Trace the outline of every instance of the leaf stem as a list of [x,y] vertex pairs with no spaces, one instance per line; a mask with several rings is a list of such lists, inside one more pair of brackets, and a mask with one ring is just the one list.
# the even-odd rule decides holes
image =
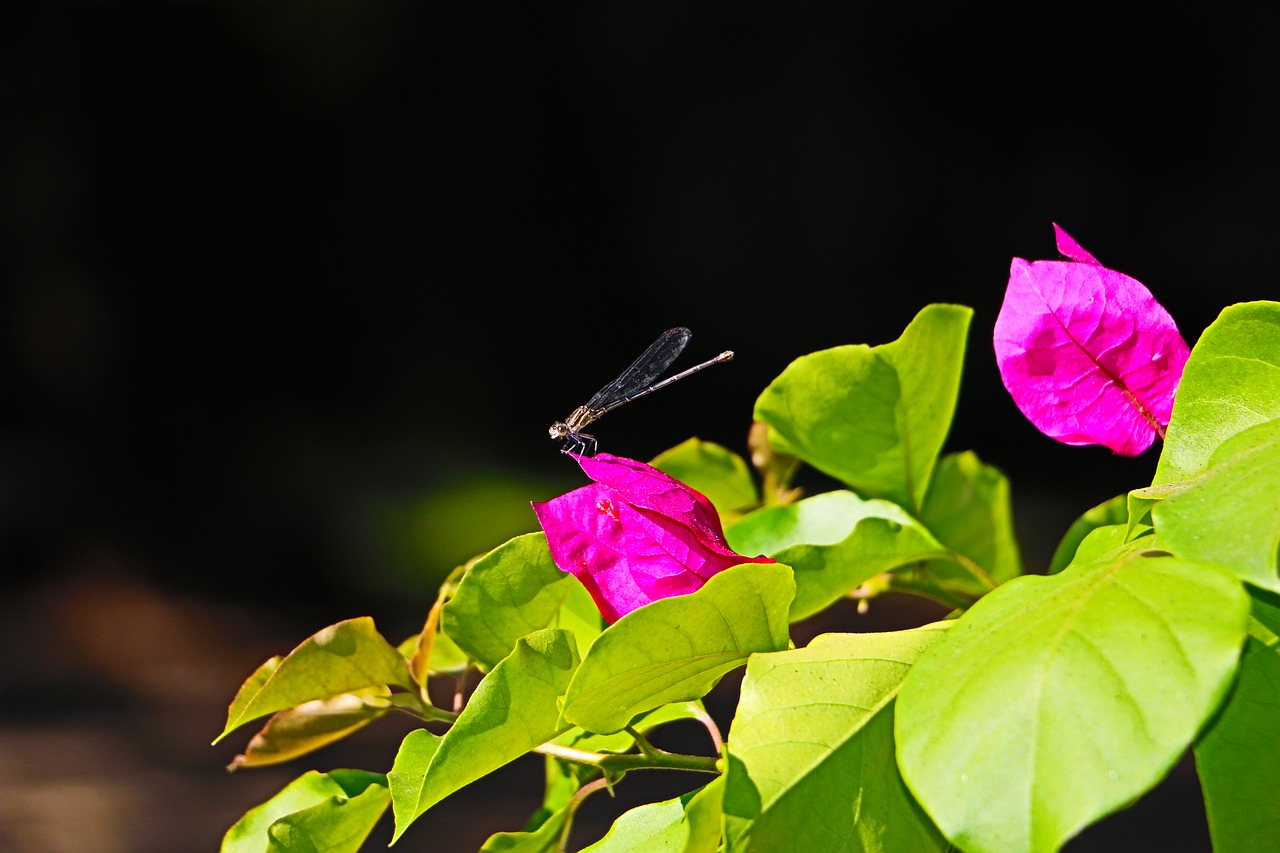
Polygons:
[[715,750],[717,756],[723,756],[723,738],[717,725],[713,719],[699,703],[696,707],[695,717],[707,730],[713,742]]
[[972,605],[972,601],[958,594],[952,592],[936,584],[908,580],[895,576],[891,587],[898,591],[919,595],[947,606],[962,610],[966,610]]
[[430,705],[424,717],[427,721],[432,721],[445,722],[451,724],[457,721],[458,714],[434,707]]
[[537,747],[534,751],[575,763],[596,767],[608,771],[625,771],[639,769],[667,769],[714,773],[719,773],[718,758],[709,756],[688,755],[668,752],[649,745],[650,753],[626,753],[622,754],[589,752],[553,743],[547,743]]
[[1251,614],[1248,629],[1248,634],[1268,648],[1274,650],[1280,647],[1280,637],[1263,623]]
[[966,570],[977,580],[989,589],[994,589],[998,585],[988,573],[978,564],[966,556],[956,551],[948,551],[948,558]]
[[466,701],[466,687],[468,678],[473,667],[469,665],[457,676],[455,684],[455,690],[453,698],[454,710],[455,713],[460,713]]
[[652,757],[656,755],[658,751],[647,739],[644,735],[633,726],[629,725],[625,727],[625,731],[632,736],[641,752],[645,757]]
[[577,810],[589,795],[600,789],[608,786],[608,780],[602,777],[583,784],[573,795],[566,807],[566,815],[556,846],[557,853],[566,853],[575,815]]
[[[458,714],[442,709],[422,700],[416,693],[393,693],[389,698],[389,707],[394,710],[409,714],[429,722],[433,721],[451,723],[455,722]],[[366,705],[371,708],[379,706]]]
[[771,446],[768,440],[768,426],[763,422],[754,420],[748,434],[748,446],[750,450],[752,463],[760,473],[762,478],[762,502],[765,506],[789,504],[799,497],[800,490],[791,487],[791,482],[800,463],[799,457],[780,453]]

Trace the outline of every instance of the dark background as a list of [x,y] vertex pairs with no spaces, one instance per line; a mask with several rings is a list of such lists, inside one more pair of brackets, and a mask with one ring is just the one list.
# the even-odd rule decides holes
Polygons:
[[[535,524],[527,505],[582,481],[545,433],[670,325],[695,330],[684,365],[731,347],[737,359],[609,416],[596,431],[605,450],[645,459],[693,434],[743,453],[754,398],[794,357],[836,344],[889,342],[930,301],[962,302],[975,308],[960,405],[948,449],[972,449],[1010,475],[1027,564],[1042,569],[1067,524],[1090,505],[1150,481],[1156,450],[1133,461],[1044,439],[1017,413],[996,372],[989,339],[1012,257],[1054,258],[1054,220],[1106,264],[1146,282],[1192,343],[1227,303],[1276,297],[1270,265],[1280,227],[1275,8],[1240,13],[1145,3],[1096,13],[1055,4],[716,6],[434,8],[426,3],[41,3],[10,8],[0,56],[9,126],[0,143],[4,286],[0,426],[0,697],[0,850],[208,850],[236,817],[306,767],[388,767],[400,732],[369,735],[282,771],[220,773],[245,739],[208,748],[237,685],[259,663],[335,620],[370,614],[394,642],[417,629],[443,572]],[[1185,766],[1148,802],[1085,833],[1077,849],[1131,849],[1134,843],[1208,849],[1194,778]],[[484,817],[431,818],[400,845],[466,850],[526,817],[518,773],[538,782],[538,766],[478,786]],[[846,631],[915,617],[886,602],[877,623],[838,613]]]

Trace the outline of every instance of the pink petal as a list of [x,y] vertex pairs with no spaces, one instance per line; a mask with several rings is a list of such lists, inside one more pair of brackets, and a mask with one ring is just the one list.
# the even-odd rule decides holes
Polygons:
[[766,557],[747,558],[733,552],[725,542],[719,518],[710,502],[698,492],[646,464],[604,453],[594,457],[576,457],[586,473],[598,482],[533,507],[546,534],[550,552],[558,567],[580,579],[609,623],[650,601],[697,591],[713,574],[744,562],[774,562]]
[[572,454],[589,477],[618,491],[625,501],[635,506],[657,512],[693,529],[703,543],[709,547],[717,547],[730,554],[718,514],[713,505],[704,495],[667,474],[642,462],[606,453],[600,453],[591,458]]
[[1053,224],[1058,251],[1063,255],[1077,262],[1101,265],[1094,256],[1085,250],[1064,230],[1054,222]]
[[693,592],[718,571],[751,560],[704,547],[688,528],[627,504],[608,486],[593,483],[545,503],[534,503],[534,509],[547,536],[549,548],[556,564],[579,579],[591,594],[602,614],[610,622],[650,601]]
[[995,350],[1003,381],[1024,415],[1045,434],[1069,444],[1101,444],[1122,455],[1137,455],[1147,448],[1167,425],[1175,393],[1189,350],[1169,315],[1141,282],[1092,262],[1027,261],[1014,258],[1003,306],[995,325]]

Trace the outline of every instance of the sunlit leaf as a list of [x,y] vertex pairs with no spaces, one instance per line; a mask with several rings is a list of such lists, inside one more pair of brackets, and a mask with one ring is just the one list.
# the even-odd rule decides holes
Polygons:
[[250,720],[307,702],[373,687],[392,685],[415,689],[404,657],[376,631],[373,620],[366,616],[337,623],[315,634],[278,663],[267,662],[247,681],[231,704],[226,726],[218,739]]
[[1126,535],[1132,537],[1139,527],[1151,527],[1151,510],[1158,503],[1183,491],[1190,485],[1190,481],[1166,483],[1131,490],[1128,494],[1126,503],[1127,513]]
[[345,800],[334,798],[281,818],[269,827],[266,853],[357,853],[386,810],[390,800],[389,792],[384,785],[371,785],[365,792]]
[[1088,510],[1073,522],[1056,548],[1049,565],[1048,573],[1057,573],[1073,561],[1078,547],[1090,532],[1101,527],[1123,524],[1127,521],[1128,516],[1126,495],[1118,495]]
[[796,592],[788,618],[795,622],[817,613],[876,575],[922,559],[944,556],[949,552],[923,526],[898,505],[882,499],[865,500],[848,491],[838,490],[817,495],[792,504],[768,506],[747,515],[729,527],[726,536],[736,549],[767,554],[794,569]]
[[[1265,643],[1251,636],[1246,646],[1234,690],[1222,710],[1195,747],[1196,766],[1203,792],[1214,851],[1264,851],[1272,849],[1280,835],[1280,645]],[[1253,602],[1254,616],[1273,633],[1280,633],[1280,609],[1275,598],[1259,595]]]
[[1180,556],[1213,561],[1229,568],[1253,585],[1280,592],[1277,562],[1280,557],[1280,418],[1249,427],[1225,440],[1215,452],[1207,469],[1184,489],[1153,507],[1151,513],[1161,544]]
[[441,738],[423,730],[410,733],[402,743],[392,771],[388,774],[396,823],[395,838],[399,837],[418,816],[452,793],[559,735],[569,727],[559,719],[558,702],[579,662],[573,634],[560,628],[535,632],[518,641],[513,652],[486,675],[449,731]]
[[723,814],[722,807],[723,792],[725,777],[721,775],[696,791],[685,807],[686,818],[689,828],[689,833],[682,853],[716,853],[721,850]]
[[[228,721],[244,718],[245,709],[255,700],[283,660],[283,656],[277,655],[270,658],[258,667],[255,671],[241,686],[228,709]],[[220,736],[219,741],[230,729],[229,725]]]
[[718,826],[710,827],[710,821],[700,819],[697,809],[704,804],[696,801],[702,796],[706,806],[713,806],[721,784],[718,780],[707,786],[666,801],[638,806],[621,815],[603,838],[583,849],[581,853],[628,853],[642,851],[646,853],[681,853],[708,850],[707,829],[715,829],[715,842],[719,840]]
[[544,755],[544,780],[542,805],[537,809],[523,828],[523,833],[533,833],[540,829],[558,813],[562,813],[571,802],[583,783],[583,777],[591,771],[582,765],[565,761],[551,755]]
[[423,663],[420,653],[424,633],[415,634],[405,639],[397,648],[414,666],[415,678],[421,682],[432,675],[458,675],[470,665],[471,661],[465,652],[446,634],[438,630],[432,639],[429,654],[426,659],[425,672],[419,672]]
[[244,753],[236,757],[229,769],[270,765],[288,761],[320,748],[353,733],[384,714],[390,709],[390,689],[380,686],[309,702],[277,712],[250,741]]
[[1127,534],[1127,526],[1123,524],[1116,524],[1096,528],[1089,532],[1080,543],[1074,556],[1072,564],[1076,565],[1096,562],[1102,560],[1116,561],[1129,556],[1152,555],[1162,553],[1154,535],[1148,533],[1131,540]]
[[326,774],[310,770],[292,782],[271,799],[246,813],[224,836],[220,853],[296,853],[300,851],[325,851],[329,853],[355,853],[368,835],[390,802],[385,776],[358,770],[335,770]]
[[499,832],[489,837],[481,848],[480,853],[557,853],[560,849],[559,844],[566,822],[570,816],[568,807],[562,807],[547,817],[536,828],[517,832]]
[[754,506],[759,503],[759,496],[746,461],[740,456],[715,443],[692,438],[660,454],[650,462],[653,466],[705,495],[715,506],[722,517]]
[[568,689],[563,712],[566,720],[592,732],[605,733],[621,730],[637,715],[668,703],[702,698],[725,673],[743,664],[751,653],[787,648],[787,613],[795,587],[788,567],[777,564],[745,564],[718,573],[694,594],[657,601],[628,615],[602,633],[583,660]]
[[1219,446],[1232,436],[1255,425],[1280,418],[1280,302],[1254,302],[1229,306],[1202,334],[1186,366],[1153,484],[1185,481],[1203,472]]
[[603,626],[597,614],[586,621],[572,608],[564,609],[565,603],[581,585],[553,562],[543,533],[531,533],[511,539],[473,564],[461,581],[455,594],[443,607],[442,622],[445,632],[465,653],[489,670],[510,653],[519,639],[537,630],[553,627],[564,627],[577,633],[580,648],[587,646]]
[[[920,521],[930,534],[952,551],[965,557],[980,569],[995,585],[1017,576],[1022,572],[1020,553],[1014,529],[1009,482],[1000,470],[984,463],[972,451],[945,455],[941,458],[921,511]],[[931,560],[923,568],[926,576],[951,588],[979,595],[987,591],[990,585],[952,560]]]
[[729,763],[723,808],[730,851],[762,850],[852,851],[924,851],[945,849],[945,842],[911,797],[898,774],[894,751],[893,708],[898,689],[917,657],[945,631],[949,623],[938,623],[911,630],[873,634],[831,634],[818,637],[806,648],[751,657],[729,738]]
[[1054,851],[1087,824],[1126,805],[1155,785],[1180,757],[1229,689],[1237,664],[1248,615],[1248,598],[1239,582],[1220,567],[1182,559],[1125,554],[1118,559],[1075,565],[1052,577],[1025,576],[1006,583],[980,600],[916,663],[899,693],[896,720],[899,765],[909,788],[946,836],[965,851]]
[[846,483],[865,496],[884,498],[915,511],[922,503],[954,413],[971,309],[952,305],[931,305],[920,311],[897,341],[873,348],[863,345],[842,346],[806,355],[791,363],[756,400],[754,418],[768,424],[771,445]]

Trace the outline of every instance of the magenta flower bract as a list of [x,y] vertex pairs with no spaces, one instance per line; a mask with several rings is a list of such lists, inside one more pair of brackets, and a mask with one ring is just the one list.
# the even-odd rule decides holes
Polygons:
[[728,547],[716,509],[705,496],[661,471],[639,461],[602,453],[590,458],[570,453],[594,482],[545,503],[533,502],[533,508],[545,533],[553,560],[561,569],[574,575],[589,591],[606,620],[610,622],[651,601],[694,592],[719,571],[743,563],[773,563],[771,557],[742,557]]
[[1138,280],[1105,267],[1055,224],[1058,250],[1071,261],[1012,261],[1008,287],[994,330],[994,346],[1001,377],[1022,413],[1044,434],[1070,445],[1101,444],[1124,456],[1137,456],[1165,432],[1189,349],[1169,314]]

